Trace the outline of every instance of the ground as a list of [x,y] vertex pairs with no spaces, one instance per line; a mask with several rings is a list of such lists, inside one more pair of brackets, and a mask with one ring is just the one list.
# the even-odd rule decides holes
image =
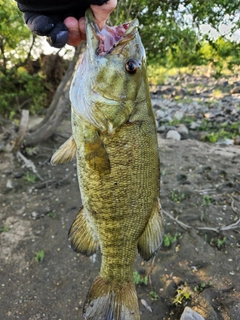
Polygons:
[[[161,203],[164,211],[165,227],[164,244],[152,262],[147,263],[142,261],[137,252],[134,273],[142,320],[179,320],[185,306],[189,306],[198,312],[207,320],[240,320],[240,222],[240,149],[238,145],[217,145],[191,139],[178,141],[168,140],[159,134],[159,151],[161,162]],[[39,145],[36,155],[26,156],[36,167],[38,175],[23,167],[23,162],[7,152],[0,153],[0,229],[1,248],[0,257],[0,300],[1,320],[19,320],[67,320],[82,319],[82,307],[88,290],[99,269],[100,263],[100,254],[88,258],[72,251],[67,240],[69,229],[81,205],[76,172],[76,166],[74,161],[65,165],[53,167],[48,162],[53,153],[64,140],[58,137],[57,141],[52,139],[46,143]],[[65,134],[70,134],[70,126],[68,122]]]

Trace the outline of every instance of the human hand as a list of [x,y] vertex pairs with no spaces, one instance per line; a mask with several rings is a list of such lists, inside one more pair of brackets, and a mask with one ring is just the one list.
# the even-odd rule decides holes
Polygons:
[[28,5],[22,4],[23,0],[17,0],[19,9],[24,13],[24,19],[30,30],[36,34],[42,36],[47,36],[49,44],[54,47],[59,48],[63,47],[67,43],[71,45],[76,46],[80,44],[80,42],[86,38],[85,33],[85,22],[84,18],[85,10],[92,4],[91,6],[99,28],[103,27],[108,17],[116,6],[118,0],[72,0],[65,4],[60,4],[56,5],[56,2],[49,0],[48,5],[36,4]]
[[[68,38],[67,43],[70,45],[74,46],[78,46],[82,40],[86,40],[85,19],[86,18],[82,17],[78,20],[76,18],[72,17],[68,17],[63,21],[66,26],[68,30]],[[92,5],[90,6],[93,12],[95,19],[96,22],[100,30],[101,29],[103,28],[110,14],[115,8],[117,4],[117,0],[109,0],[109,1],[102,5],[101,6],[97,5]]]

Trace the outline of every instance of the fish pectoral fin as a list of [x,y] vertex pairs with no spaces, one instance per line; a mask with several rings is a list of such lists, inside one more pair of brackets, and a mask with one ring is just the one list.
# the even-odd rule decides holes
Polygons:
[[87,256],[89,256],[95,253],[99,247],[99,243],[97,235],[91,227],[90,222],[88,222],[86,216],[84,212],[84,208],[82,208],[77,215],[69,231],[68,238],[71,242],[72,249],[78,253],[81,253]]
[[110,173],[111,170],[109,158],[107,152],[101,139],[98,134],[91,140],[89,140],[85,141],[84,146],[85,159],[91,169],[95,171],[99,172],[99,174],[105,174]]
[[67,141],[65,141],[53,155],[50,162],[51,162],[52,165],[61,164],[63,164],[69,161],[73,160],[76,154],[76,149],[77,149],[75,141],[72,135]]
[[140,320],[140,316],[139,312],[138,301],[135,286],[133,282],[127,282],[122,284],[118,283],[113,286],[112,280],[106,280],[102,277],[98,276],[94,281],[86,299],[83,309],[83,315],[84,319],[91,320],[103,319],[106,320]]
[[164,234],[163,225],[164,225],[163,221],[163,217],[161,213],[161,206],[159,200],[157,200],[156,203],[153,208],[152,213],[147,224],[145,229],[138,242],[138,251],[144,260],[148,261],[148,260],[152,258],[160,247],[162,243],[163,239],[163,232]]

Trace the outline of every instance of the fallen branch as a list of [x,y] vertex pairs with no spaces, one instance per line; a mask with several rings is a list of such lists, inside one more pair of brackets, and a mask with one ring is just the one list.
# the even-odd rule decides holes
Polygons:
[[27,168],[32,170],[32,172],[36,174],[41,181],[43,181],[43,179],[39,174],[37,171],[37,170],[33,162],[25,157],[19,150],[16,155],[18,159],[22,160],[24,162],[23,167],[27,167]]
[[174,221],[181,226],[184,230],[191,229],[202,230],[209,231],[213,231],[217,233],[219,233],[222,231],[226,231],[238,228],[239,226],[240,228],[240,218],[238,214],[235,209],[234,204],[234,199],[231,197],[230,197],[232,201],[231,203],[231,207],[234,213],[235,213],[238,215],[238,219],[236,222],[229,225],[225,225],[221,227],[194,227],[186,224],[176,218],[174,218],[171,214],[164,210],[163,211],[164,214],[172,220]]
[[22,110],[22,115],[19,128],[18,135],[16,140],[12,151],[15,153],[16,152],[20,149],[21,146],[26,133],[28,124],[29,116],[29,111],[27,110]]

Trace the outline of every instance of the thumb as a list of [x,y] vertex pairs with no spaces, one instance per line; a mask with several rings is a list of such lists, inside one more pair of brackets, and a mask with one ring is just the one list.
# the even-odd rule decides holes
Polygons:
[[93,12],[95,19],[95,21],[100,29],[101,30],[104,26],[110,14],[115,8],[117,4],[117,0],[109,0],[109,1],[100,6],[98,5],[91,5],[91,8]]

